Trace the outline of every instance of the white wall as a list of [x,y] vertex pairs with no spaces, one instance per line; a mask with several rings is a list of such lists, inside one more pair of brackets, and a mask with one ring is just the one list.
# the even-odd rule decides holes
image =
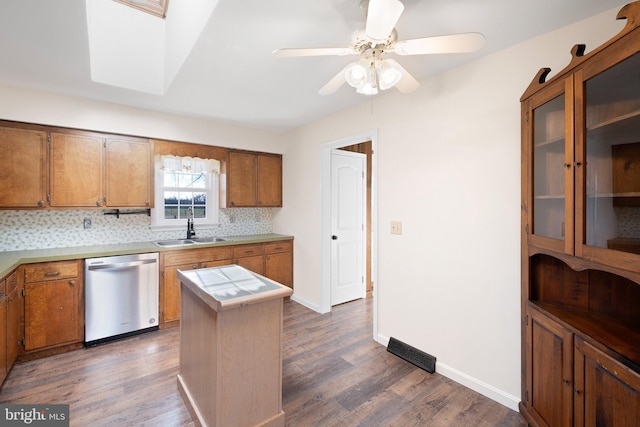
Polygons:
[[[623,23],[614,21],[618,8],[537,38],[422,82],[420,91],[405,96],[393,91],[356,107],[290,132],[284,158],[284,207],[274,215],[274,231],[295,234],[295,299],[311,307],[321,307],[321,148],[322,144],[378,128],[378,284],[378,339],[382,344],[392,336],[438,357],[438,371],[481,392],[515,410],[520,397],[520,97],[539,69],[548,66],[557,72],[569,63],[572,45],[586,42],[588,52],[618,32]],[[391,220],[403,221],[403,236],[389,235]]]
[[115,133],[217,146],[279,153],[283,152],[283,137],[281,132],[261,130],[215,122],[207,120],[145,110],[119,105],[10,86],[0,84],[0,119]]

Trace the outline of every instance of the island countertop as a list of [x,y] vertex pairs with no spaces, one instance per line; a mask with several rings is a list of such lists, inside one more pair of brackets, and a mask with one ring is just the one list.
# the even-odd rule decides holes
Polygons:
[[214,310],[218,312],[244,305],[253,304],[276,298],[283,298],[292,295],[292,289],[237,265],[230,265],[192,270],[176,271],[180,282]]

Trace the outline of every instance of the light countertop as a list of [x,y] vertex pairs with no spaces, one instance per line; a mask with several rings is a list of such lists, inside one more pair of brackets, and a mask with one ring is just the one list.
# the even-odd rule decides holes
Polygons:
[[218,312],[243,305],[258,303],[271,299],[284,297],[292,295],[292,289],[237,265],[223,266],[193,270],[177,271],[181,283],[213,309]]
[[172,251],[217,246],[228,246],[286,240],[293,240],[292,236],[271,233],[263,234],[239,236],[224,236],[229,241],[206,244],[190,245],[174,247],[159,247],[150,242],[126,243],[118,244],[83,246],[0,252],[0,279],[22,264],[78,259],[142,253]]

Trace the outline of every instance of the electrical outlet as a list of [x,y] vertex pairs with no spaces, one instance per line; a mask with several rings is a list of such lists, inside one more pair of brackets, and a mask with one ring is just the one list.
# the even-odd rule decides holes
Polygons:
[[84,229],[91,229],[92,227],[92,222],[91,218],[84,218],[83,221],[83,225]]
[[402,222],[398,221],[391,221],[391,234],[395,234],[400,235],[402,234]]

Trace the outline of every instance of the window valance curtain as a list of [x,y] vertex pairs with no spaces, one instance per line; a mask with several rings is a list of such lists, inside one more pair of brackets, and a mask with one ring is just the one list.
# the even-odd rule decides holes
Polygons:
[[220,174],[220,161],[213,159],[207,159],[188,157],[181,157],[170,155],[155,155],[156,169],[164,170],[189,172],[196,173],[211,173]]

